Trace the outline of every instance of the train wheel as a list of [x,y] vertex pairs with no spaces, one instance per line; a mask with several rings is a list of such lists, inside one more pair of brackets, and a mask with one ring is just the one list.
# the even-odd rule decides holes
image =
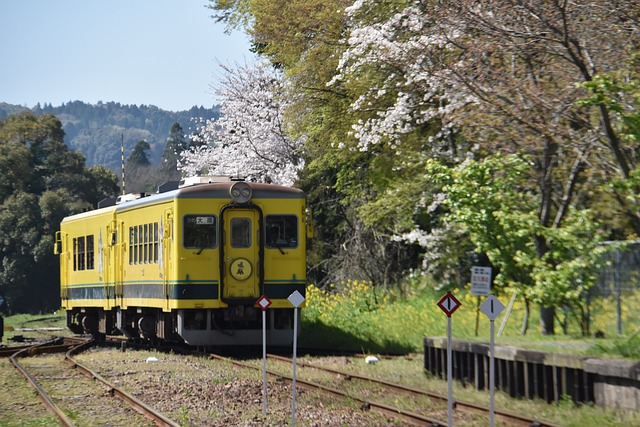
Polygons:
[[84,332],[95,336],[99,333],[98,327],[99,323],[97,315],[90,313],[92,314],[86,314],[82,317],[81,322]]
[[156,320],[155,316],[151,315],[144,315],[138,319],[138,328],[143,338],[149,339],[156,337]]

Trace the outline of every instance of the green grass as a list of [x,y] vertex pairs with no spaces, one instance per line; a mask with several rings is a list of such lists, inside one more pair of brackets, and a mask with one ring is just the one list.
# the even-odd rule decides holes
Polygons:
[[[306,305],[302,312],[302,331],[298,345],[306,347],[341,348],[369,353],[405,353],[422,351],[424,336],[446,336],[447,318],[436,304],[445,292],[428,289],[417,292],[408,297],[400,297],[395,293],[374,288],[369,283],[349,281],[340,285],[340,290],[321,291],[313,286],[308,287]],[[556,325],[556,335],[541,335],[538,325],[538,307],[531,307],[529,326],[526,336],[521,334],[523,319],[525,314],[523,301],[516,301],[505,322],[506,310],[495,320],[496,344],[543,351],[598,357],[640,359],[640,312],[632,308],[640,306],[640,292],[625,295],[622,309],[623,335],[618,336],[615,300],[611,298],[594,300],[591,305],[592,331],[603,331],[606,338],[582,337],[577,322],[569,321],[568,333],[564,334],[560,326]],[[490,338],[490,322],[484,314],[477,312],[477,297],[470,295],[467,290],[453,292],[463,305],[452,315],[452,338],[487,342]],[[28,339],[37,339],[52,333],[21,330],[27,328],[63,328],[54,335],[71,335],[65,327],[64,311],[40,315],[20,314],[4,318],[5,327],[3,343],[7,344],[18,335]],[[509,306],[509,297],[499,297],[505,306]],[[504,321],[504,330],[499,337],[498,332]],[[476,321],[479,330],[476,336]]]
[[[379,352],[398,353],[422,351],[424,336],[446,336],[447,317],[436,304],[445,293],[431,290],[424,290],[409,297],[402,297],[376,289],[366,283],[353,281],[341,284],[341,292],[326,292],[311,286],[307,293],[307,307],[302,310],[303,330],[300,341],[300,346],[336,347],[365,352]],[[606,338],[582,337],[578,323],[569,319],[566,335],[556,324],[556,335],[542,335],[539,330],[538,307],[531,307],[529,325],[526,335],[521,334],[525,314],[524,303],[516,300],[508,317],[506,308],[495,321],[496,344],[545,351],[590,356],[640,359],[640,334],[635,331],[640,322],[636,311],[628,308],[636,306],[640,296],[640,292],[625,297],[627,308],[623,307],[622,323],[626,326],[625,335],[618,336],[616,332],[616,313],[614,301],[608,299],[594,300],[591,305],[592,331],[603,331]],[[452,315],[452,338],[486,342],[490,341],[490,321],[485,315],[477,310],[478,299],[465,290],[453,292],[463,305]],[[508,308],[510,298],[500,297],[501,302]],[[503,334],[497,335],[504,322]],[[565,315],[560,311],[561,319]]]
[[[27,342],[31,340],[46,338],[55,335],[66,336],[71,335],[70,331],[66,328],[66,320],[64,312],[56,312],[56,313],[36,315],[26,314],[20,314],[4,317],[4,332],[2,344],[19,344],[19,340],[23,339]],[[61,330],[45,331],[32,330],[39,328],[57,328]]]

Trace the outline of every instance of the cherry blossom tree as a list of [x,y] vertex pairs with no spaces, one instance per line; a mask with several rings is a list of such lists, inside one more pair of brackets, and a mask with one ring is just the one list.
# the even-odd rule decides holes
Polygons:
[[[616,131],[615,122],[620,115],[602,105],[589,109],[579,100],[587,95],[580,83],[593,81],[601,73],[609,73],[620,69],[639,47],[638,3],[617,1],[569,2],[527,0],[515,2],[505,0],[441,2],[420,1],[400,2],[391,5],[370,0],[358,0],[345,10],[351,24],[337,74],[330,83],[360,91],[360,96],[350,105],[355,121],[351,130],[357,142],[351,149],[368,152],[383,146],[392,147],[401,157],[394,166],[399,172],[434,157],[444,158],[451,163],[462,162],[467,155],[480,158],[493,153],[524,153],[531,159],[527,191],[536,195],[539,232],[529,231],[539,259],[549,259],[548,255],[558,250],[558,239],[554,242],[544,230],[565,227],[572,209],[584,210],[601,197],[618,203],[621,213],[630,219],[627,229],[640,232],[640,216],[629,210],[621,196],[604,194],[603,185],[614,176],[629,177],[638,160],[634,143],[626,143]],[[421,145],[419,154],[406,142],[436,122],[439,132],[428,134],[429,146]],[[429,175],[422,175],[425,190],[412,199],[421,201],[429,197]],[[363,90],[360,80],[374,73],[380,78]],[[553,331],[553,313],[548,311],[543,319],[552,325],[542,331]],[[547,267],[554,269],[560,261],[550,260]],[[425,212],[416,205],[414,213]],[[469,143],[461,150],[460,141]]]
[[291,185],[296,181],[298,171],[305,165],[302,156],[303,138],[293,139],[287,136],[284,112],[289,102],[289,88],[284,78],[271,66],[266,63],[259,63],[253,66],[245,65],[234,68],[220,64],[221,73],[219,86],[213,88],[220,101],[220,118],[200,121],[197,132],[192,135],[192,148],[181,153],[178,167],[186,177],[200,174],[217,175],[239,175],[253,181],[268,182]]
[[[467,255],[468,241],[460,246],[461,228],[446,219],[446,195],[430,176],[426,164],[434,159],[452,168],[463,166],[467,160],[483,161],[498,153],[508,157],[517,152],[529,160],[521,191],[535,201],[536,230],[521,230],[534,254],[552,268],[563,260],[552,259],[561,239],[554,238],[590,208],[604,206],[617,222],[607,220],[599,232],[629,235],[640,232],[640,215],[634,201],[628,202],[628,186],[615,186],[608,193],[604,187],[616,177],[628,183],[638,162],[637,142],[620,132],[621,119],[632,129],[636,102],[621,102],[624,95],[619,89],[634,79],[629,59],[640,49],[638,0],[597,0],[581,2],[546,0],[460,0],[453,2],[422,0],[377,1],[373,0],[235,0],[211,0],[221,20],[244,27],[262,54],[283,69],[298,95],[285,112],[297,135],[306,135],[307,164],[299,180],[313,200],[331,199],[330,208],[316,217],[337,234],[327,236],[322,261],[334,255],[341,260],[359,251],[344,238],[372,231],[381,242],[390,238],[422,246],[428,271],[439,271],[435,263],[451,260],[447,248],[457,247],[462,258]],[[601,75],[614,78],[608,88],[603,88]],[[337,204],[345,211],[335,214]],[[629,88],[626,99],[636,92]]]

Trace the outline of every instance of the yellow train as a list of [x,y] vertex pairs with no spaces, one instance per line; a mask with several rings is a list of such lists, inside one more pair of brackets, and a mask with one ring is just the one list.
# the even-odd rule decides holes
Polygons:
[[271,301],[267,314],[267,341],[273,345],[291,344],[294,308],[287,298],[296,291],[306,295],[306,240],[313,234],[304,192],[295,188],[233,180],[228,177],[199,177],[187,180],[175,188],[152,195],[121,196],[118,201],[64,219],[56,236],[55,253],[60,254],[61,300],[67,315],[67,326],[74,332],[98,335],[120,333],[132,338],[181,342],[198,346],[233,345],[254,345],[262,342],[262,309],[256,303],[264,295]]

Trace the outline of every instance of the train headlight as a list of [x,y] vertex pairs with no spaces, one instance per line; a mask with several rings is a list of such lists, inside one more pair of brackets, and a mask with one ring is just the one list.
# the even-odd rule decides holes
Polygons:
[[230,195],[232,199],[235,203],[242,204],[246,203],[251,200],[252,195],[252,191],[248,183],[244,182],[235,182],[231,187],[229,191]]

